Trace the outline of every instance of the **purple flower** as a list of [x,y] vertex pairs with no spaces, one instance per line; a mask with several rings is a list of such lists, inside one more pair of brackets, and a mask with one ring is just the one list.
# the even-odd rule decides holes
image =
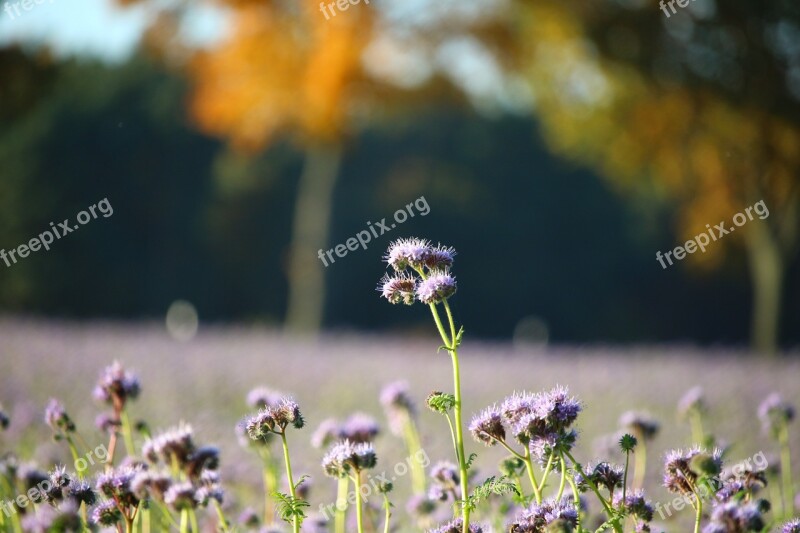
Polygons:
[[701,413],[706,411],[707,407],[704,389],[699,385],[688,390],[679,401],[678,408],[678,413],[685,418],[690,412],[697,412]]
[[64,432],[74,432],[76,428],[74,424],[68,415],[63,405],[57,399],[51,399],[45,409],[45,422],[55,431],[59,433]]
[[677,493],[692,494],[697,486],[698,477],[715,471],[720,473],[722,465],[722,452],[718,448],[709,452],[698,446],[685,451],[680,449],[669,451],[665,458],[665,466],[664,485],[669,491]]
[[456,253],[455,248],[439,245],[429,249],[423,260],[425,267],[430,270],[444,270],[452,267]]
[[164,496],[164,502],[175,510],[179,511],[196,508],[198,504],[195,494],[196,490],[192,484],[187,482],[172,484],[166,492]]
[[417,299],[424,304],[432,304],[439,303],[451,297],[457,291],[456,280],[448,271],[432,271],[426,279],[420,281],[416,289]]
[[383,406],[389,421],[389,426],[392,433],[396,435],[402,435],[404,431],[406,423],[415,415],[416,409],[409,392],[409,386],[407,382],[403,381],[396,381],[386,385],[382,390],[380,396],[380,401]]
[[395,304],[403,303],[407,305],[411,305],[415,302],[417,283],[416,279],[404,272],[399,274],[391,275],[387,274],[380,280],[378,288],[382,297],[386,298],[390,303]]
[[150,471],[138,471],[131,482],[131,491],[141,500],[149,496],[159,501],[163,501],[165,493],[173,485],[173,479],[169,474]]
[[[462,533],[464,529],[462,519],[458,518],[450,522],[446,523],[428,531],[428,533]],[[469,530],[470,533],[483,533],[483,528],[478,524],[470,523]]]
[[123,408],[128,399],[135,400],[138,396],[140,392],[140,384],[138,378],[132,373],[124,369],[120,362],[115,361],[112,365],[104,369],[100,376],[99,381],[93,393],[94,397],[98,400],[107,403],[112,404],[119,409]]
[[570,530],[577,525],[578,511],[571,500],[565,497],[559,501],[552,499],[545,500],[540,504],[533,503],[529,508],[522,511],[509,526],[508,531],[512,533],[537,533],[544,532],[547,527],[555,531],[558,524],[564,524],[566,530]]
[[800,518],[796,518],[782,525],[781,533],[800,533]]
[[359,471],[373,468],[378,460],[374,449],[372,445],[368,443],[361,443],[355,444],[348,441],[344,441],[338,443],[333,446],[323,459],[322,464],[326,474],[331,477],[340,478],[347,476],[351,470]]
[[620,493],[614,499],[614,507],[622,506],[629,515],[632,515],[645,522],[649,522],[653,520],[654,510],[653,505],[646,499],[642,490],[638,490],[626,495],[624,502]]
[[460,482],[458,467],[452,463],[446,461],[442,461],[433,466],[430,471],[430,477],[436,482],[447,489],[455,488]]
[[652,440],[657,434],[660,428],[660,424],[652,416],[645,412],[627,411],[620,416],[619,425],[632,433],[638,440],[643,441]]
[[121,422],[112,414],[108,413],[100,413],[95,419],[95,426],[100,430],[105,433],[111,434],[116,432],[119,427],[121,426]]
[[504,441],[506,435],[501,412],[497,406],[492,406],[487,408],[479,414],[474,416],[469,426],[469,430],[477,441],[481,442],[488,446],[494,445],[499,441]]
[[277,406],[285,395],[284,395],[278,391],[265,387],[256,387],[247,394],[247,404],[253,408],[260,409],[273,406]]
[[122,518],[121,514],[114,501],[115,500],[105,500],[98,505],[92,512],[92,521],[93,523],[108,527],[116,525]]
[[505,399],[500,409],[504,417],[510,422],[513,433],[520,442],[527,443],[537,439],[544,439],[543,445],[547,442],[554,442],[570,435],[567,430],[575,421],[582,408],[580,403],[577,399],[570,397],[568,389],[564,387],[556,387],[551,390],[537,394],[517,393]]
[[785,425],[793,420],[795,416],[795,410],[793,406],[787,402],[777,393],[771,393],[760,405],[758,411],[758,415],[761,420],[764,430],[776,434]]
[[765,524],[761,511],[757,505],[753,503],[747,503],[735,501],[716,504],[712,510],[709,524],[703,529],[703,533],[714,533],[718,532],[731,533],[742,533],[763,531]]
[[580,475],[576,476],[576,484],[583,490],[587,490],[589,486],[589,481],[599,488],[604,486],[612,495],[616,487],[621,487],[623,482],[624,472],[622,467],[605,462],[601,462],[594,466],[589,464],[585,467],[586,479]]
[[392,266],[395,271],[400,272],[404,271],[409,267],[416,269],[421,269],[431,250],[431,245],[429,241],[417,238],[408,238],[406,239],[399,239],[391,244],[384,258],[387,263]]
[[172,464],[173,458],[182,467],[186,465],[195,451],[195,445],[193,439],[193,431],[191,426],[187,424],[180,424],[179,426],[171,429],[153,438],[146,440],[142,447],[142,452],[143,456],[153,463],[162,462],[168,466]]
[[407,501],[406,508],[407,512],[411,515],[418,518],[427,516],[433,513],[436,508],[436,501],[424,495],[414,495]]
[[73,479],[67,488],[67,497],[69,498],[79,507],[81,503],[85,503],[88,506],[94,505],[97,498],[96,494],[89,483],[85,481],[77,480]]
[[363,413],[353,413],[344,423],[340,429],[339,434],[339,438],[343,440],[348,440],[354,443],[359,443],[372,442],[379,433],[380,429],[376,420],[370,416]]

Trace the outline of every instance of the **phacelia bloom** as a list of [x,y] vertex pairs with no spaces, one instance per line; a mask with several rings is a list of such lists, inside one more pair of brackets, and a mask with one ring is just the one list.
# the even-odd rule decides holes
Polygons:
[[121,422],[112,414],[108,413],[100,413],[95,419],[95,426],[101,431],[109,434],[117,432],[121,426]]
[[166,491],[170,488],[173,483],[173,479],[169,474],[151,471],[138,471],[131,482],[131,489],[137,497],[141,500],[145,499],[149,497],[158,501],[163,501]]
[[220,453],[218,448],[214,446],[201,446],[191,453],[186,463],[184,470],[190,479],[198,479],[204,472],[216,470],[219,466],[219,459]]
[[70,503],[66,503],[57,507],[53,506],[42,506],[37,509],[35,513],[28,513],[24,515],[21,521],[23,531],[27,533],[50,533],[54,532],[69,533],[78,533],[84,531],[85,529],[78,511],[78,507]]
[[627,514],[635,516],[639,520],[646,522],[652,521],[654,513],[654,508],[652,504],[645,499],[643,491],[639,490],[632,493],[627,494],[623,502],[621,493],[614,498],[614,507],[622,506],[625,510]]
[[41,470],[33,463],[23,463],[18,466],[17,473],[17,477],[22,483],[25,491],[36,487],[45,481],[49,481],[49,475]]
[[195,499],[200,507],[205,507],[214,500],[221,504],[224,499],[224,492],[221,486],[217,484],[213,484],[211,485],[204,485],[198,488],[195,493]]
[[195,487],[190,483],[184,482],[174,484],[167,490],[164,496],[164,502],[175,510],[179,511],[196,508],[198,503],[195,497]]
[[420,281],[416,289],[417,299],[424,304],[432,304],[439,303],[449,298],[455,294],[457,287],[455,277],[451,275],[448,271],[432,271],[426,279]]
[[652,440],[657,434],[660,428],[660,424],[652,416],[647,413],[641,412],[629,411],[622,414],[619,421],[619,425],[627,430],[640,440],[647,441]]
[[407,512],[413,517],[420,518],[426,517],[432,514],[436,508],[436,501],[424,495],[415,495],[410,497],[406,505]]
[[161,462],[170,467],[174,458],[182,468],[186,465],[195,451],[195,445],[193,441],[193,431],[191,426],[187,424],[182,423],[177,427],[173,428],[153,438],[146,440],[142,447],[142,455],[153,463]]
[[107,498],[114,499],[122,505],[132,507],[136,507],[140,500],[133,491],[132,486],[133,481],[139,471],[133,468],[127,467],[120,467],[101,474],[97,476],[96,487],[97,491]]
[[431,252],[432,248],[430,242],[426,240],[417,238],[410,238],[406,239],[399,239],[391,244],[384,258],[384,259],[395,271],[400,272],[404,271],[410,267],[414,269],[420,269],[424,266],[424,262]]
[[[461,518],[457,518],[457,519],[429,530],[428,533],[462,533],[464,530],[463,522]],[[470,523],[469,530],[470,533],[482,533],[485,531],[480,524]]]
[[370,416],[363,413],[355,413],[346,420],[340,429],[339,436],[340,440],[347,440],[354,443],[372,442],[379,433],[380,429],[376,420]]
[[527,509],[518,514],[507,530],[511,533],[543,533],[547,531],[560,531],[556,526],[563,525],[565,530],[570,531],[577,525],[578,512],[571,500],[566,497],[559,501],[552,499],[545,500],[539,505],[534,503]]
[[501,412],[495,405],[486,409],[474,417],[469,426],[469,430],[477,441],[481,442],[488,446],[494,445],[499,441],[504,441],[506,435]]
[[347,476],[352,470],[359,471],[372,468],[376,465],[377,457],[374,449],[372,445],[368,443],[361,443],[355,444],[348,441],[345,441],[335,444],[323,459],[322,465],[327,475],[331,477],[341,478]]
[[237,522],[243,526],[247,528],[255,528],[259,526],[260,522],[259,514],[252,508],[248,507],[243,510],[238,517]]
[[382,390],[380,396],[380,401],[383,406],[389,421],[389,426],[392,433],[396,435],[402,435],[406,424],[410,418],[414,416],[416,412],[416,408],[410,394],[408,382],[403,381],[396,381],[386,385]]
[[97,495],[88,482],[80,480],[73,479],[68,486],[66,491],[67,497],[75,503],[75,505],[79,507],[82,502],[88,506],[94,505],[97,500]]
[[[698,471],[698,467],[711,470],[721,471],[722,461],[722,451],[716,448],[710,453],[698,446],[685,451],[680,449],[668,452],[665,458],[665,465],[664,486],[673,493],[693,494],[693,487],[697,487],[697,480],[701,475],[707,473]],[[696,458],[702,456],[702,461],[698,462]]]
[[605,462],[601,462],[594,466],[589,464],[585,467],[586,479],[580,475],[576,476],[576,484],[584,491],[589,488],[589,481],[599,488],[604,487],[612,494],[616,488],[621,487],[624,479],[624,468]]
[[570,397],[568,389],[564,387],[556,387],[551,390],[535,394],[524,393],[516,393],[510,397],[505,399],[500,409],[503,415],[509,422],[516,438],[524,443],[539,437],[551,436],[555,433],[564,433],[575,421],[582,408],[580,403],[575,397]]
[[126,371],[117,360],[112,365],[108,367],[102,372],[93,394],[97,400],[113,405],[117,408],[122,408],[128,400],[135,400],[138,396],[141,390],[139,380],[133,373]]
[[66,466],[56,466],[49,474],[49,488],[45,491],[44,498],[57,502],[62,501],[65,497],[65,491],[72,481],[71,476],[66,471]]
[[782,525],[781,533],[800,533],[800,518],[796,518]]
[[412,276],[404,272],[399,274],[391,275],[387,274],[381,279],[377,290],[381,291],[381,296],[391,303],[394,304],[404,303],[406,305],[412,305],[416,298],[417,280]]
[[456,252],[453,248],[440,245],[429,248],[423,260],[423,264],[427,269],[432,271],[449,269],[453,265]]
[[775,434],[784,425],[792,421],[796,414],[793,406],[787,402],[785,402],[779,394],[773,393],[764,400],[759,407],[758,411],[758,415],[762,423],[764,430]]
[[281,400],[285,395],[278,391],[263,386],[252,389],[247,395],[247,404],[256,409],[261,409],[278,406]]
[[340,426],[336,419],[329,418],[322,421],[312,435],[311,440],[312,445],[316,448],[322,448],[338,440],[340,433]]
[[711,513],[709,524],[703,529],[703,533],[738,533],[759,532],[764,529],[765,523],[761,511],[756,504],[732,501],[715,505]]
[[446,461],[442,461],[433,466],[430,471],[430,477],[437,483],[447,489],[457,487],[460,482],[460,478],[458,468],[455,464]]
[[113,500],[105,500],[98,505],[92,512],[92,522],[101,526],[110,527],[115,525],[120,521],[122,517],[120,512]]
[[74,424],[68,415],[63,405],[57,399],[51,399],[45,409],[45,422],[55,431],[59,433],[64,432],[74,432],[76,428]]
[[678,414],[685,418],[690,412],[704,412],[707,410],[707,406],[704,389],[699,386],[695,386],[687,391],[680,400],[678,404]]

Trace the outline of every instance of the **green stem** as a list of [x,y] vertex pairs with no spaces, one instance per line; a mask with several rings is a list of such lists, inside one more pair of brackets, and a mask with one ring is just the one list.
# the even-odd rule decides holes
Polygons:
[[357,529],[358,533],[363,533],[363,514],[362,505],[363,507],[361,489],[360,491],[361,480],[360,471],[356,469],[356,477],[353,478],[353,482],[355,487],[356,499],[356,507],[357,525]]
[[570,485],[572,491],[573,497],[573,503],[575,507],[577,515],[576,530],[579,533],[581,532],[581,509],[579,492],[575,483],[572,476],[568,476],[567,480]]
[[581,466],[569,452],[565,451],[564,453],[571,462],[574,468],[588,484],[591,489],[596,495],[602,504],[609,517],[613,516],[613,511],[609,504],[599,491],[599,490],[592,480],[585,474]]
[[220,503],[217,499],[213,499],[213,502],[217,516],[218,516],[219,524],[220,528],[223,533],[228,533],[228,522],[225,516]]
[[527,444],[526,449],[523,459],[529,479],[531,483],[534,492],[534,496],[537,504],[541,504],[542,500],[541,492],[539,491],[538,486],[533,467],[532,459]]
[[700,533],[700,525],[702,517],[703,505],[701,497],[695,492],[695,497],[697,502],[696,511],[696,516],[695,520],[694,533]]
[[264,465],[262,471],[265,494],[264,498],[264,524],[272,524],[274,520],[274,508],[271,496],[277,489],[275,475],[270,459],[265,459]]
[[635,469],[633,483],[633,488],[638,489],[642,487],[645,475],[646,466],[647,448],[644,438],[640,438],[639,441],[639,445],[635,454]]
[[181,510],[180,523],[180,533],[187,533],[188,529],[188,512],[186,509],[182,509],[184,510]]
[[541,493],[545,487],[547,478],[549,475],[552,467],[554,454],[550,452],[548,459],[543,476],[540,483],[539,488],[539,492]]
[[624,474],[623,481],[623,495],[622,500],[624,503],[626,496],[627,486],[627,482],[629,466],[630,451],[626,449],[626,457]]
[[[422,449],[418,433],[413,419],[410,414],[407,414],[404,426],[404,433],[409,454],[412,459],[417,458]],[[416,494],[425,494],[426,490],[426,482],[424,468],[420,462],[416,460],[412,460],[411,469],[412,491]]]
[[76,468],[79,479],[82,480],[84,479],[84,475],[83,471],[78,469],[77,467],[79,456],[77,448],[71,436],[66,433],[64,436],[70,450],[73,460],[73,464]]
[[794,505],[793,498],[793,486],[791,466],[791,458],[789,442],[788,424],[783,422],[779,431],[779,440],[780,444],[782,487],[784,501],[783,506],[785,518],[791,516]]
[[[296,491],[294,483],[288,445],[286,438],[285,430],[280,432],[284,454],[285,464],[290,491],[291,496],[293,503],[297,501]],[[292,523],[293,529],[293,533],[300,533],[300,524],[298,515],[293,515],[293,519]]]
[[692,409],[689,414],[689,418],[691,427],[692,438],[695,444],[705,446],[705,436],[702,424],[702,415],[694,409]]
[[565,461],[563,455],[564,454],[559,454],[559,457],[561,469],[561,478],[558,493],[556,497],[556,501],[560,501],[562,497],[564,492],[567,474]]
[[349,477],[341,477],[338,481],[335,516],[335,533],[345,533],[347,506],[347,493],[349,485]]
[[130,456],[134,456],[136,452],[134,447],[132,434],[132,430],[127,412],[124,408],[120,413],[121,430],[125,444],[127,453]]
[[189,516],[192,529],[193,533],[199,533],[199,529],[195,511],[192,509],[193,510],[189,510]]
[[389,533],[390,529],[389,528],[390,524],[391,512],[391,505],[387,495],[384,492],[383,494],[385,513],[384,533]]

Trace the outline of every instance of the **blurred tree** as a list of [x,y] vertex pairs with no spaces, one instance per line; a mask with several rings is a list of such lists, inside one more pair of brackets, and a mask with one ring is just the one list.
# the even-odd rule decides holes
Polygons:
[[698,0],[668,16],[649,1],[619,0],[594,3],[542,1],[517,1],[515,19],[522,67],[533,89],[537,115],[541,118],[551,149],[596,168],[624,191],[658,197],[681,206],[677,223],[685,240],[708,230],[706,224],[729,223],[735,214],[763,199],[771,214],[766,219],[748,223],[737,233],[690,257],[693,262],[710,268],[719,264],[724,249],[736,243],[743,244],[749,260],[753,294],[751,339],[754,350],[771,354],[777,346],[785,273],[797,250],[800,201],[800,30],[798,5],[782,0],[759,2]]

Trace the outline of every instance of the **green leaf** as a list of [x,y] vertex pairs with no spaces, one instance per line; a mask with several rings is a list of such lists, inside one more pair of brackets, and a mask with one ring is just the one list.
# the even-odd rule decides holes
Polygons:
[[492,495],[498,495],[513,494],[519,496],[520,494],[515,483],[505,476],[501,476],[498,480],[494,475],[485,480],[482,484],[475,488],[466,502],[466,506],[471,510],[475,510],[479,503],[487,499]]
[[298,518],[300,523],[306,518],[306,515],[304,509],[311,505],[305,500],[294,498],[289,494],[278,492],[273,492],[271,496],[275,497],[278,503],[277,508],[278,513],[281,518],[288,523],[291,523],[296,516]]
[[471,453],[466,462],[466,469],[470,469],[472,465],[472,464],[477,457],[477,454],[473,453]]
[[434,391],[427,397],[426,403],[431,410],[442,414],[446,414],[453,409],[456,403],[455,396],[451,394],[445,393],[438,391]]

